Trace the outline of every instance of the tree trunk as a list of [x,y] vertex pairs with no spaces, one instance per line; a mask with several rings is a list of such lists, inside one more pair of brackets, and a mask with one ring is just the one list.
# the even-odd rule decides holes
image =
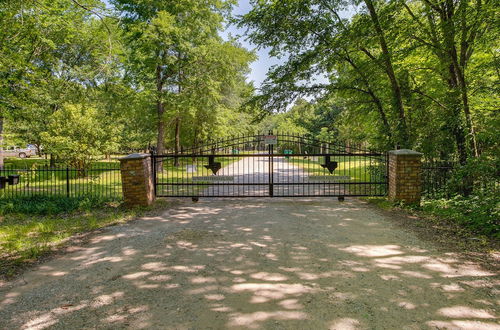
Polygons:
[[55,166],[55,158],[53,154],[50,154],[50,158],[49,163],[50,168],[54,168]]
[[470,146],[472,150],[472,154],[475,158],[479,156],[479,149],[477,143],[476,134],[472,120],[470,110],[469,102],[468,100],[467,83],[466,83],[463,71],[465,69],[461,69],[458,75],[460,87],[460,90],[465,118],[469,136],[470,136]]
[[460,86],[461,85],[459,77],[461,73],[458,66],[457,53],[455,43],[455,34],[454,30],[451,26],[452,22],[450,22],[451,18],[444,14],[441,14],[441,28],[444,34],[443,43],[443,54],[442,63],[447,69],[448,78],[447,76],[448,86],[450,90],[448,94],[450,98],[448,102],[452,111],[450,120],[452,124],[451,130],[456,142],[459,161],[463,166],[466,163],[468,156],[465,133],[465,131],[462,123],[461,112],[463,108],[463,95]]
[[[178,117],[176,118],[175,127],[175,155],[178,155],[180,150],[180,133],[181,121],[180,117]],[[179,160],[176,156],[174,166],[178,167],[179,165]]]
[[[165,123],[163,117],[164,109],[163,105],[161,101],[158,101],[157,104],[158,119],[157,130],[157,145],[156,152],[159,156],[160,155],[164,153],[164,149],[165,129]],[[157,169],[159,172],[163,171],[163,162],[162,158],[158,158],[156,163]]]
[[372,0],[364,0],[365,3],[369,11],[374,27],[379,39],[380,46],[382,50],[382,56],[386,73],[390,81],[394,100],[394,105],[397,110],[399,119],[397,133],[397,143],[404,147],[410,147],[409,137],[401,91],[399,83],[395,74],[390,53],[386,42],[384,33],[380,24],[377,13],[373,4]]
[[[460,163],[465,164],[469,155],[478,156],[479,150],[476,139],[476,133],[472,121],[468,97],[468,88],[465,76],[465,70],[469,59],[472,53],[472,47],[479,28],[477,24],[468,26],[466,20],[466,9],[461,6],[467,6],[466,2],[460,1],[456,2],[448,1],[437,4],[425,1],[427,11],[426,15],[429,28],[427,33],[431,41],[423,45],[430,46],[430,50],[439,58],[442,69],[443,80],[447,83],[449,89],[448,100],[451,110],[449,114],[451,123],[450,130],[455,139]],[[432,12],[436,13],[440,20],[437,26]],[[442,35],[442,40],[438,40],[438,27]],[[457,34],[461,34],[461,42],[457,42]],[[462,112],[465,118],[465,126],[463,125]],[[470,149],[466,148],[468,139]],[[482,3],[478,2],[479,9]],[[407,11],[412,12],[407,6]]]
[[158,154],[162,154],[164,153],[164,149],[165,129],[165,123],[162,117],[163,117],[163,111],[164,113],[163,107],[163,103],[162,105],[160,101],[157,105],[158,109],[159,108],[158,112],[158,116],[157,135],[157,152]]
[[[157,64],[156,71],[156,80],[157,92],[156,96],[157,110],[157,154],[162,155],[164,152],[165,129],[164,110],[164,106],[162,98],[163,86],[163,80],[161,66]],[[160,157],[157,162],[157,171],[163,171],[163,163]]]

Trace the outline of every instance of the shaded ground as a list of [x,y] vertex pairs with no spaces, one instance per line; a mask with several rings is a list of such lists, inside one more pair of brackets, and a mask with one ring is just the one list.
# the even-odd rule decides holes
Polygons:
[[249,328],[290,329],[419,329],[423,328],[456,329],[498,329],[498,278],[494,271],[485,269],[452,253],[447,253],[399,228],[360,201],[350,199],[344,203],[325,198],[311,199],[270,199],[222,200],[203,200],[196,204],[183,202],[160,216],[145,218],[122,225],[108,228],[74,251],[44,264],[15,281],[0,288],[0,328],[64,329],[73,328],[136,328],[191,329]]

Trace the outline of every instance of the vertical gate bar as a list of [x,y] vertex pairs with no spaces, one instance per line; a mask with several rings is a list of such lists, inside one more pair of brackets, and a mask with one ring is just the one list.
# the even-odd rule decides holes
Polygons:
[[[376,193],[374,193],[373,186],[373,177],[372,175],[373,171],[372,171],[368,173],[370,175],[369,188],[368,190],[370,195],[376,195]],[[369,157],[369,164],[368,169],[372,169],[372,161],[373,161],[372,157]]]
[[[371,183],[367,185],[367,193],[368,195],[372,195],[372,189],[371,187],[372,177],[371,173],[374,172],[371,170],[372,162],[372,158],[371,156],[366,159],[366,156],[365,159],[363,161],[365,165],[364,169],[365,173],[365,181],[366,181],[370,182]],[[369,181],[368,180],[368,175],[369,177]],[[365,164],[369,163],[368,164],[368,165]]]
[[384,182],[385,182],[385,188],[384,195],[388,193],[389,177],[389,156],[388,152],[385,152],[385,164],[386,174]]
[[[246,177],[245,164],[247,160],[247,159],[245,156],[243,163],[242,162],[243,178],[242,183],[246,183],[245,181]],[[244,135],[244,152],[246,152],[246,146],[248,143],[248,135]],[[242,195],[244,196],[247,189],[247,187],[245,184],[243,187],[243,191]]]
[[273,145],[271,144],[269,144],[269,194],[272,198],[274,193],[273,190],[273,155],[272,157],[273,151]]
[[271,160],[272,162],[271,155],[271,145],[269,145],[268,148],[268,155],[269,153],[268,160],[268,178],[269,192],[269,196],[273,197],[271,196],[273,195],[272,191],[272,187],[271,180],[272,180],[271,175],[272,170],[271,167]]
[[[310,173],[310,169],[311,165],[309,159],[305,159],[307,160],[307,173]],[[307,185],[307,195],[310,195],[310,185]]]
[[[328,184],[327,180],[324,180],[323,185],[323,194],[324,196],[327,195],[327,190],[326,188]],[[329,145],[327,142],[326,147],[326,153],[329,154]],[[321,194],[319,190],[318,192],[320,194]]]
[[[344,145],[343,161],[342,166],[343,164],[343,172],[346,173],[346,149]],[[343,188],[342,195],[346,196],[346,180],[343,180]],[[347,176],[351,177],[350,176],[350,167],[347,167]],[[345,173],[344,175],[346,175]]]
[[[180,171],[181,175],[181,188],[183,192],[182,195],[188,195],[189,191],[187,186],[186,185],[186,179],[187,173],[185,173],[182,169],[182,164],[183,158],[179,157],[178,158],[178,166],[177,170]],[[191,150],[192,153],[195,150]]]
[[[221,183],[217,181],[215,181],[216,183],[216,188],[214,196],[215,195],[220,196],[221,194]],[[216,139],[215,143],[215,147],[216,148],[212,149],[212,154],[213,154],[217,152],[220,145],[220,139]],[[222,186],[222,190],[224,189]],[[207,172],[210,173],[210,171]]]
[[155,198],[157,195],[157,187],[156,168],[156,159],[153,150],[150,151],[151,155],[151,167],[153,182],[154,192]]

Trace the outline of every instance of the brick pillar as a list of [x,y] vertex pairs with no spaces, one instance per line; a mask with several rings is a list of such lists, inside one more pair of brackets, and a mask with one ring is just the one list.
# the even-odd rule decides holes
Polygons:
[[388,196],[391,201],[401,201],[410,204],[419,204],[421,199],[422,184],[421,179],[421,158],[422,154],[418,152],[406,149],[402,149],[400,150],[389,151],[389,189]]
[[120,159],[121,165],[121,171],[123,192],[125,204],[128,206],[147,206],[152,204],[155,198],[151,164],[151,159],[149,154],[132,154]]

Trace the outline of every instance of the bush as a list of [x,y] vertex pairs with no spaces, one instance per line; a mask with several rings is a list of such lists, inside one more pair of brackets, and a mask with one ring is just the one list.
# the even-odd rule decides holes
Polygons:
[[486,193],[486,195],[497,192],[500,181],[500,158],[486,155],[476,158],[470,158],[465,165],[457,167],[453,172],[451,177],[446,186],[446,189],[449,195],[460,195],[465,196],[473,194],[477,195]]
[[109,153],[117,149],[117,144],[118,126],[110,124],[106,118],[94,107],[82,104],[65,104],[63,107],[49,116],[46,131],[41,134],[42,142],[44,146],[44,151],[51,154],[57,158],[63,160],[69,166],[82,170],[87,169],[92,163],[96,159],[104,153]]
[[70,198],[59,196],[26,196],[12,199],[0,199],[0,215],[13,214],[47,215],[53,215],[63,213],[67,213],[75,211],[81,211],[103,206],[107,202],[101,198],[77,197]]
[[500,170],[500,158],[492,156],[484,155],[476,158],[470,158],[465,165],[455,167],[451,172],[431,173],[435,177],[428,177],[424,184],[439,180],[444,177],[443,183],[437,190],[427,194],[427,198],[423,200],[422,207],[423,211],[439,217],[450,219],[471,230],[478,234],[488,235],[500,239],[500,200],[499,196]]
[[495,193],[485,193],[477,194],[466,197],[458,195],[449,199],[424,199],[422,203],[422,210],[427,213],[450,219],[470,229],[476,233],[494,237],[500,239],[500,202]]

